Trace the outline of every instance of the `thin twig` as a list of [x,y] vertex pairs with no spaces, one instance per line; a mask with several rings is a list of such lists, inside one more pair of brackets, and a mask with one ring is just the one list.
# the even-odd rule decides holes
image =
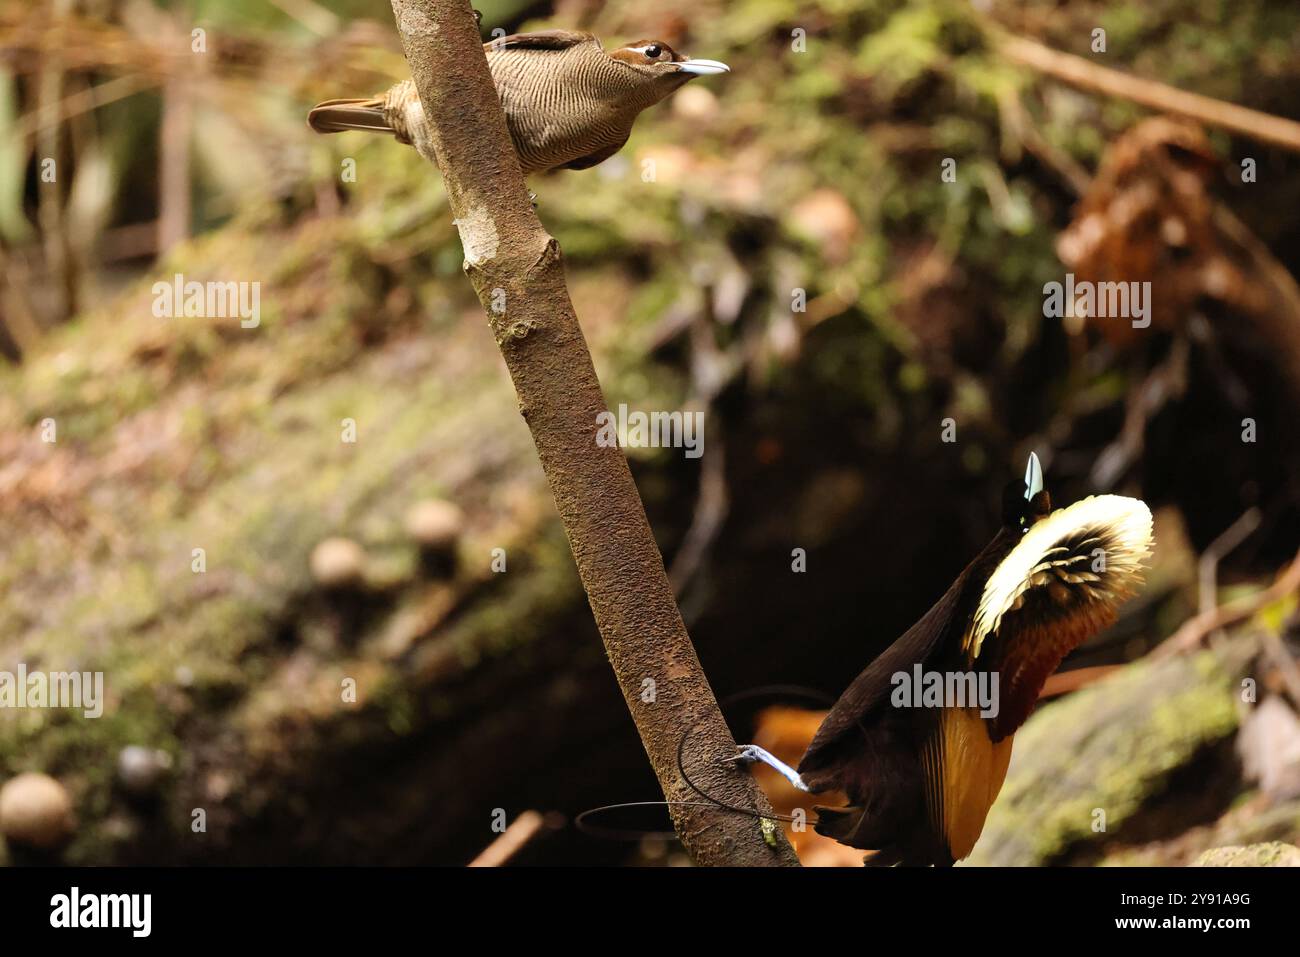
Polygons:
[[1233,602],[1199,614],[1185,622],[1177,631],[1153,650],[1150,655],[1155,658],[1162,658],[1197,649],[1207,635],[1248,618],[1261,609],[1300,589],[1300,552],[1279,575],[1272,585],[1256,593]]
[[1101,680],[1125,666],[1117,664],[1110,664],[1078,668],[1055,674],[1048,678],[1039,694],[1039,701],[1075,691]]
[[338,32],[342,20],[337,14],[312,0],[269,0],[273,5],[319,36],[330,36]]
[[1199,613],[1210,613],[1217,605],[1217,571],[1220,561],[1233,551],[1259,526],[1261,518],[1259,508],[1253,507],[1244,513],[1213,541],[1201,556],[1198,566],[1199,599],[1198,604]]
[[541,814],[533,810],[527,810],[520,814],[504,831],[475,858],[470,862],[469,867],[499,867],[504,865],[543,829],[545,821]]
[[1023,37],[1004,35],[998,40],[998,48],[1011,61],[1079,88],[1135,102],[1154,110],[1188,117],[1202,123],[1295,151],[1300,153],[1300,122],[1280,117],[1121,72],[1095,63],[1082,57],[1062,52]]
[[726,481],[725,454],[721,436],[715,428],[710,443],[710,453],[702,458],[698,492],[692,521],[669,570],[669,577],[679,598],[698,570],[726,519],[729,507],[729,496]]
[[[159,132],[159,184],[158,253],[163,255],[173,246],[189,237],[191,228],[191,141],[193,133],[193,107],[191,77],[182,71],[167,77],[162,89],[162,116]],[[178,45],[182,35],[175,20],[167,18],[163,29]]]
[[24,115],[15,125],[16,135],[25,137],[78,115],[91,112],[110,103],[124,99],[157,85],[157,80],[142,74],[134,73],[124,75],[87,88]]

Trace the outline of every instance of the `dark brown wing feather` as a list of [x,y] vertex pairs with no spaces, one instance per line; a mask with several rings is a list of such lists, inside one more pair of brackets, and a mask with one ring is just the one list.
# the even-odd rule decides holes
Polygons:
[[622,149],[627,140],[626,136],[623,140],[606,148],[563,165],[564,169],[575,170],[588,169],[605,161]]
[[798,769],[801,774],[819,768],[845,736],[870,723],[872,714],[887,703],[892,689],[891,676],[898,671],[910,671],[914,663],[925,663],[938,650],[942,649],[950,629],[961,625],[953,619],[961,601],[970,570],[966,570],[929,611],[866,668],[842,694],[830,711],[804,755]]
[[385,98],[380,96],[368,98],[336,99],[323,102],[314,107],[308,114],[308,123],[317,133],[332,133],[350,130],[358,130],[395,133],[384,112]]
[[564,50],[584,42],[596,40],[593,34],[585,32],[558,30],[546,30],[507,36],[484,43],[484,49],[488,52],[506,49]]
[[934,671],[940,668],[933,660],[937,655],[953,653],[960,645],[960,634],[967,626],[989,574],[1006,556],[1016,544],[1017,538],[1002,528],[962,572],[948,590],[930,610],[865,669],[838,699],[812,741],[799,766],[800,774],[834,763],[837,748],[850,732],[870,724],[887,703],[893,688],[891,677],[897,671],[909,671],[916,662]]
[[871,864],[951,865],[953,859],[943,827],[937,825],[943,780],[935,761],[925,759],[938,742],[940,709],[891,707],[894,674],[919,664],[931,672],[961,667],[961,641],[989,573],[1015,545],[1015,537],[1002,530],[962,573],[933,607],[857,677],[832,708],[800,763],[798,771],[813,792],[836,789],[846,792],[850,806],[819,812],[816,830],[851,846],[879,851]]

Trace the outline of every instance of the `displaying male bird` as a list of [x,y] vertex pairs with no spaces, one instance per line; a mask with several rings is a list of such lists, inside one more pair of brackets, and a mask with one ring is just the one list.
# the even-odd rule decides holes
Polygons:
[[[508,128],[525,174],[558,168],[585,169],[603,162],[625,145],[637,116],[695,77],[729,72],[729,67],[719,61],[686,58],[661,41],[641,40],[606,53],[599,39],[589,33],[554,30],[508,36],[483,45],[507,120]],[[322,102],[309,113],[308,122],[317,132],[330,133],[346,130],[365,130],[392,133],[401,142],[414,145],[428,156],[429,133],[414,82],[406,79],[382,94],[368,99],[341,99]]]
[[[862,672],[832,707],[795,771],[756,745],[743,746],[731,761],[768,763],[805,792],[839,790],[848,794],[848,807],[818,808],[817,831],[850,846],[877,851],[867,863],[948,866],[970,854],[1003,783],[1015,733],[1033,709],[1043,685],[1066,654],[1112,621],[1119,603],[1134,593],[1152,542],[1151,513],[1143,501],[1114,495],[1093,496],[1053,513],[1037,457],[1031,454],[1024,483],[1012,483],[1003,494],[1003,526],[931,609]],[[899,692],[921,674],[939,674],[943,693],[924,700]],[[992,687],[992,701],[977,703],[961,689]]]

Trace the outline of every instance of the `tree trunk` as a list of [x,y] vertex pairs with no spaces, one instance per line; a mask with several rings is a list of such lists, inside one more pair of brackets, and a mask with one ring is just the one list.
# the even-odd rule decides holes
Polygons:
[[[532,207],[488,67],[468,0],[391,0],[404,48],[429,123],[430,141],[414,145],[441,170],[465,252],[465,268],[481,300],[515,386],[521,411],[530,429],[611,664],[668,803],[678,835],[695,862],[702,865],[794,865],[798,861],[779,830],[765,840],[758,815],[773,812],[747,772],[718,764],[735,746],[686,630],[622,449],[597,445],[597,414],[608,409],[566,287],[559,245],[542,227]],[[725,810],[696,793],[678,773],[678,746],[688,734],[682,761],[692,780],[712,797],[742,811]]]

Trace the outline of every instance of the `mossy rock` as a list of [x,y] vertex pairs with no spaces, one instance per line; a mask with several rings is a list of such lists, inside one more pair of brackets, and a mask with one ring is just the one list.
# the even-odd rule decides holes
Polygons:
[[1192,866],[1201,867],[1300,867],[1300,849],[1292,845],[1279,842],[1271,842],[1242,846],[1229,846],[1212,849],[1201,854]]
[[1138,815],[1151,800],[1157,798],[1172,775],[1235,734],[1238,724],[1236,686],[1254,645],[1242,637],[1214,651],[1134,663],[1112,677],[1040,709],[1016,736],[1012,761],[1001,794],[991,810],[982,835],[968,863],[978,865],[1027,866],[1059,863],[1071,852],[1088,843],[1101,844]]

